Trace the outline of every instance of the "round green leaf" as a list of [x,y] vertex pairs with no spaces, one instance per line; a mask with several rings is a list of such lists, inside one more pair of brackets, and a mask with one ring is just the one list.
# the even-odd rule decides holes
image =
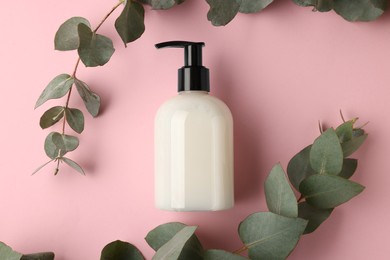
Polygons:
[[77,164],[77,163],[70,159],[65,157],[62,157],[61,160],[74,169],[80,173],[80,174],[85,175],[85,173],[81,166]]
[[370,21],[374,20],[378,18],[383,14],[387,7],[388,0],[334,0],[334,10],[345,19],[349,21]]
[[156,253],[153,257],[152,260],[168,259],[178,259],[186,243],[194,233],[197,227],[195,226],[186,226],[177,233],[174,235],[175,236],[160,248],[158,249]]
[[243,256],[225,251],[221,250],[211,249],[212,250],[207,250],[204,255],[204,260],[247,260],[248,258],[243,257]]
[[80,133],[84,130],[84,118],[83,114],[80,110],[76,109],[66,108],[65,110],[65,114],[66,120],[71,128],[75,131],[75,132]]
[[60,98],[67,94],[74,82],[74,78],[67,74],[62,74],[57,76],[51,81],[49,83],[42,93],[41,94],[36,103],[35,108],[39,107],[41,105],[50,99],[55,99]]
[[[172,239],[179,231],[186,227],[186,225],[181,223],[175,222],[163,224],[150,231],[145,238],[150,247],[152,247],[155,251],[159,250],[162,246]],[[188,240],[185,244],[179,258],[177,259],[182,260],[190,259],[197,260],[202,260],[204,251],[202,246],[199,240],[194,233]]]
[[325,12],[329,11],[333,9],[333,0],[293,0],[293,2],[300,6],[304,6],[305,7],[309,6],[313,6],[316,11]]
[[306,227],[308,221],[298,218],[291,218],[282,216],[269,212],[261,212],[259,213],[255,213],[246,218],[239,226],[239,234],[241,239],[248,249],[249,251],[249,258],[254,260],[261,259],[285,259],[295,247]]
[[355,137],[348,141],[341,144],[343,152],[343,156],[346,157],[350,156],[351,155],[360,148],[360,147],[364,142],[368,136],[367,134],[364,134],[357,137]]
[[118,240],[113,242],[112,242],[105,246],[102,251],[101,254],[100,260],[143,260],[144,258],[139,250],[133,245],[129,243]]
[[312,233],[314,231],[329,217],[333,210],[334,209],[319,209],[310,205],[306,202],[300,202],[298,206],[298,215],[300,218],[308,220],[308,223],[304,232],[304,234]]
[[61,25],[56,33],[55,38],[55,49],[58,50],[62,51],[73,50],[77,49],[79,47],[79,43],[78,26],[80,23],[84,24],[90,28],[90,24],[88,20],[82,17],[72,17],[66,21]]
[[45,150],[46,153],[49,158],[54,159],[58,157],[61,157],[67,153],[67,152],[75,150],[78,146],[79,145],[79,141],[77,137],[72,136],[68,135],[63,135],[57,132],[52,132],[46,137],[44,146]]
[[345,159],[344,159],[342,171],[337,175],[346,179],[348,179],[353,175],[356,170],[358,165],[358,161],[356,159],[349,158]]
[[310,155],[311,145],[309,145],[302,150],[291,159],[288,164],[287,169],[287,173],[290,181],[293,186],[296,190],[299,190],[299,186],[302,180],[316,173],[311,167],[310,162]]
[[353,125],[355,120],[350,120],[352,121],[347,121],[342,124],[335,129],[337,135],[338,135],[341,144],[342,143],[343,143],[350,140],[352,138],[353,130]]
[[335,175],[341,172],[343,163],[343,152],[340,144],[339,139],[333,128],[330,128],[319,136],[314,142],[310,151],[310,162],[311,166],[317,173],[322,174],[331,174]]
[[265,8],[274,1],[272,0],[242,0],[239,10],[239,12],[244,13],[254,13],[259,12]]
[[[134,41],[139,38],[143,34],[145,30],[144,19],[144,9],[142,5],[132,0],[128,0],[122,12],[115,22],[115,27],[126,47],[128,43]],[[157,2],[163,2],[162,0]],[[174,2],[176,1],[171,0]]]
[[302,181],[300,188],[301,193],[303,194],[305,198],[307,203],[315,207],[322,209],[327,209],[334,208],[348,201],[360,193],[364,190],[364,186],[361,185],[338,176],[322,174],[322,175],[316,174],[318,175],[313,175]]
[[61,119],[63,118],[64,114],[64,107],[60,106],[56,106],[56,107],[51,108],[44,113],[40,119],[40,125],[42,129],[45,129],[55,124]]
[[235,17],[238,12],[240,8],[241,0],[206,0],[210,7],[210,9],[208,12],[207,17],[210,22],[215,26],[223,26],[227,24]]
[[273,167],[265,182],[265,193],[267,205],[270,211],[279,215],[293,218],[298,216],[298,211],[296,198],[293,191],[288,183],[287,178],[280,164],[278,164]]
[[0,253],[1,259],[10,260],[20,260],[22,256],[23,255],[17,252],[12,250],[12,248],[1,242],[0,243]]
[[77,90],[85,105],[89,113],[94,117],[98,115],[100,107],[100,98],[96,93],[92,92],[86,83],[77,79],[75,79],[75,83]]
[[102,35],[97,34],[92,32],[88,26],[84,24],[78,24],[78,32],[80,40],[78,51],[79,56],[81,60],[85,65],[85,66],[90,67],[101,66],[107,63],[110,59],[115,50],[112,41],[108,38]]

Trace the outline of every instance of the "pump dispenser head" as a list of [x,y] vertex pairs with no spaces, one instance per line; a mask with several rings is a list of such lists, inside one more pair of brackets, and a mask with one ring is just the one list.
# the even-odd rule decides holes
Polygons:
[[205,91],[210,92],[209,81],[209,69],[208,69],[202,65],[202,47],[206,45],[202,42],[175,41],[170,41],[168,42],[164,42],[154,45],[158,49],[167,47],[176,48],[184,48],[184,66],[178,70],[178,91]]

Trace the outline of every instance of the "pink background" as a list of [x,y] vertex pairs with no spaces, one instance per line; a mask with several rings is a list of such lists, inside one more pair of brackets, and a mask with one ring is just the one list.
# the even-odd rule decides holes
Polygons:
[[[353,179],[368,187],[361,195],[336,210],[327,222],[314,233],[303,238],[289,259],[389,259],[390,177],[388,170],[389,155],[390,63],[390,12],[372,23],[348,23],[333,12],[323,14],[295,6],[291,1],[276,1],[262,13],[251,15],[239,15],[226,27],[214,28],[206,19],[208,7],[205,1],[191,0],[168,11],[146,11],[146,31],[142,38],[125,49],[112,26],[119,9],[101,29],[100,33],[111,36],[117,51],[106,66],[92,69],[81,66],[77,75],[102,96],[103,106],[101,116],[94,120],[86,113],[80,98],[72,94],[71,106],[82,107],[86,118],[86,129],[80,137],[80,147],[68,156],[83,165],[87,173],[85,178],[64,165],[57,177],[52,176],[53,165],[31,178],[30,173],[47,159],[43,149],[44,140],[49,131],[59,130],[59,126],[42,131],[38,124],[40,116],[49,106],[64,105],[65,99],[50,101],[37,110],[33,109],[38,96],[52,78],[61,73],[71,73],[76,59],[76,53],[61,53],[53,50],[54,35],[60,23],[73,16],[85,16],[95,26],[116,2],[87,0],[37,1],[6,1],[2,3],[0,52],[2,60],[0,116],[1,120],[0,195],[0,239],[21,252],[55,251],[57,260],[97,260],[104,245],[117,239],[133,242],[149,260],[153,253],[144,240],[148,231],[162,223],[176,221],[199,226],[197,233],[206,248],[233,250],[242,247],[237,232],[238,223],[255,211],[266,211],[263,182],[272,166],[279,161],[285,167],[292,156],[318,136],[318,119],[329,126],[341,124],[339,109],[347,118],[360,117],[360,124],[370,121],[366,128],[370,135],[362,150],[354,156],[360,160],[358,170]],[[155,50],[154,43],[176,39],[206,42],[204,62],[211,72],[212,93],[226,102],[231,109],[235,120],[235,178],[236,206],[232,210],[208,213],[174,213],[155,210],[153,200],[153,121],[156,110],[163,101],[176,94],[176,74],[183,61],[181,50]]]

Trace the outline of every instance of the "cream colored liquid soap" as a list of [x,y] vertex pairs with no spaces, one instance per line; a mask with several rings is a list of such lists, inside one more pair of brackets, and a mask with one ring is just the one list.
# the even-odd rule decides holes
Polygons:
[[213,211],[231,208],[234,204],[233,169],[233,120],[230,110],[221,100],[209,95],[209,70],[202,65],[202,48],[205,43],[174,41],[157,44],[157,48],[171,47],[184,48],[185,54],[185,66],[179,69],[178,95],[168,100],[159,108],[155,120],[155,202],[157,207],[164,210],[183,211]]

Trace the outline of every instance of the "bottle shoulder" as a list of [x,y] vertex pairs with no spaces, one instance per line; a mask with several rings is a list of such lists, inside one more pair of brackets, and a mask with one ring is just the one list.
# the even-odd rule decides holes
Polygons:
[[172,113],[176,111],[185,111],[189,112],[194,111],[202,111],[206,112],[211,115],[223,115],[231,118],[231,112],[227,105],[221,100],[209,94],[205,93],[187,93],[185,94],[180,94],[176,96],[172,97],[163,103],[157,111],[157,115],[162,113],[164,114],[168,113]]

